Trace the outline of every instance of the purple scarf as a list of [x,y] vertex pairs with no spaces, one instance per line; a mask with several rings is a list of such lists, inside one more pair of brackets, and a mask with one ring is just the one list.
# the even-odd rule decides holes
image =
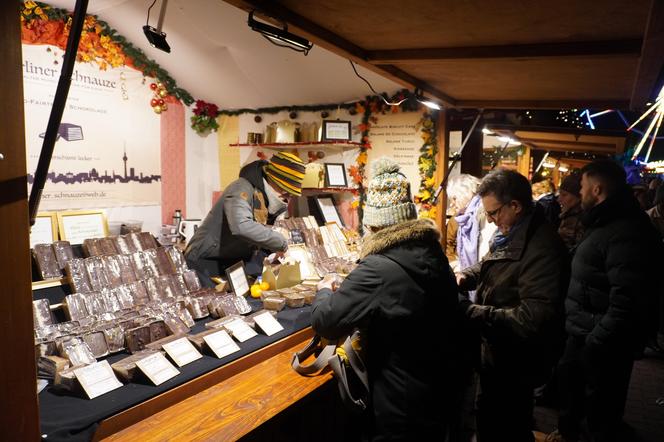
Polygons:
[[477,215],[478,210],[480,209],[481,199],[479,195],[475,195],[470,202],[463,213],[455,217],[458,224],[457,243],[457,253],[459,261],[459,268],[464,269],[478,263],[479,233],[479,221]]

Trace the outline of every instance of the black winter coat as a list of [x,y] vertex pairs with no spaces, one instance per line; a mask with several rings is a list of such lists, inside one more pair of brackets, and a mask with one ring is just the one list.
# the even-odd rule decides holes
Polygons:
[[661,260],[661,243],[648,217],[641,209],[629,190],[625,189],[584,213],[582,220],[586,228],[585,236],[576,249],[572,263],[572,275],[566,302],[566,329],[569,335],[584,338],[589,346],[605,346],[627,349],[638,349],[644,342],[646,330],[651,321],[649,313],[657,311],[657,299],[664,266]]
[[492,252],[476,265],[463,271],[468,280],[461,289],[472,289],[477,287],[477,304],[469,306],[466,311],[468,319],[480,328],[483,340],[482,355],[483,367],[506,373],[524,383],[533,387],[543,384],[547,379],[561,352],[564,339],[564,326],[563,303],[569,279],[569,258],[564,244],[552,225],[546,221],[542,210],[536,205],[533,213],[524,220],[507,245]]
[[369,236],[365,241],[361,259],[357,268],[351,272],[336,292],[325,289],[318,292],[312,312],[312,326],[317,333],[328,339],[336,339],[350,332],[357,327],[367,331],[363,335],[363,345],[368,347],[367,361],[371,394],[371,409],[368,414],[370,435],[373,440],[425,440],[433,434],[445,435],[449,413],[448,404],[452,397],[451,386],[454,382],[452,371],[456,360],[452,338],[455,329],[454,316],[458,301],[456,283],[440,244],[440,233],[429,220],[412,220],[389,227]]

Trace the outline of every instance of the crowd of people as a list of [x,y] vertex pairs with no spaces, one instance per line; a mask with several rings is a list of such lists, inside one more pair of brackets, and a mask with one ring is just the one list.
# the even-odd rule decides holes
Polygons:
[[661,312],[661,285],[657,271],[662,269],[664,186],[652,185],[649,208],[626,183],[624,168],[610,160],[594,161],[562,181],[558,194],[534,200],[531,182],[517,172],[504,169],[492,171],[480,181],[467,176],[450,181],[450,200],[453,213],[446,248],[439,246],[440,234],[433,223],[416,217],[407,180],[392,160],[377,161],[368,188],[364,222],[367,234],[358,266],[338,288],[321,283],[312,311],[312,326],[323,338],[336,339],[361,328],[370,384],[369,408],[363,417],[368,440],[429,440],[433,433],[448,441],[533,441],[534,393],[545,385],[558,392],[559,428],[547,436],[550,441],[626,441],[622,418],[634,359],[656,335]]

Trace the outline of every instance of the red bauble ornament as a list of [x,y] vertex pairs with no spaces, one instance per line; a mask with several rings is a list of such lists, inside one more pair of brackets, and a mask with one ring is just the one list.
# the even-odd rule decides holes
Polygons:
[[160,106],[164,106],[165,101],[162,99],[161,99],[157,100],[157,101]]
[[161,104],[160,102],[159,104],[159,100],[153,98],[152,100],[151,98],[150,104],[153,108],[154,107]]
[[150,89],[154,91],[155,89],[156,91],[158,87],[156,83],[151,83],[149,87],[150,87]]

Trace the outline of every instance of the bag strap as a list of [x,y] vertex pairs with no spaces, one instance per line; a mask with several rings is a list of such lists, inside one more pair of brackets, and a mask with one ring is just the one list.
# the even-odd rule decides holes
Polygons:
[[[328,360],[333,356],[336,349],[336,344],[327,342],[325,344],[319,335],[315,335],[307,345],[301,350],[293,354],[291,365],[296,372],[302,375],[312,375],[319,372],[328,364]],[[315,353],[318,353],[317,357],[311,364],[305,365],[301,363]]]
[[[352,341],[359,339],[360,331],[356,331],[344,341],[343,348],[347,359],[342,358],[339,354],[335,354],[329,359],[328,363],[338,381],[338,386],[341,398],[350,410],[361,414],[367,407],[367,401],[369,397],[369,384],[368,375],[365,364],[353,347]],[[351,388],[347,374],[348,370],[352,370],[353,375],[360,381],[361,385],[357,385]],[[357,397],[354,397],[352,389],[356,390]],[[350,368],[345,366],[347,360]]]

